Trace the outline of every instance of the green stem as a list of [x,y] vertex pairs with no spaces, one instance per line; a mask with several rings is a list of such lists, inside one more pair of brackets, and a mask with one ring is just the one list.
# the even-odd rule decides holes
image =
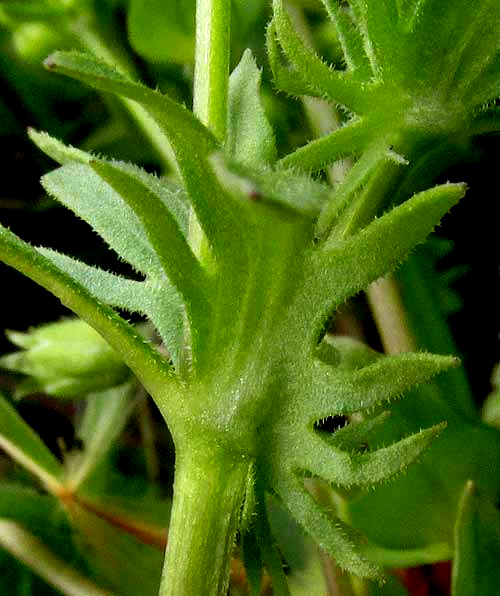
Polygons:
[[230,457],[222,449],[191,452],[188,446],[189,454],[178,453],[177,457],[174,490],[174,496],[164,570],[159,596],[225,596],[228,588],[231,556],[233,550],[249,469],[249,462],[243,459]]
[[227,106],[230,42],[230,0],[198,0],[196,14],[196,42],[193,111],[218,139],[223,142],[226,134],[227,118]]
[[[193,99],[193,112],[199,119],[220,141],[224,142],[226,136],[227,120],[227,105],[229,74],[231,0],[197,0],[196,15],[196,42]],[[210,258],[208,243],[192,209],[189,224],[189,245],[202,263]],[[180,359],[179,368],[181,375],[190,370],[191,358],[189,347],[191,342],[189,327],[186,320],[183,352]]]
[[[206,437],[201,448],[195,449],[190,442],[176,442],[176,465],[173,504],[164,569],[160,589],[160,596],[172,596],[181,594],[185,596],[224,596],[228,589],[230,565],[249,469],[248,461],[233,458],[220,447],[211,450]],[[223,143],[226,135],[230,28],[230,0],[197,0],[195,69],[193,99],[193,111],[203,124]],[[202,262],[206,254],[206,240],[192,210],[189,229],[189,243]],[[182,368],[189,366],[189,327],[184,339]]]
[[397,282],[390,274],[371,284],[367,290],[367,296],[370,306],[385,352],[389,354],[393,353],[412,352],[417,351],[417,345],[410,326]]

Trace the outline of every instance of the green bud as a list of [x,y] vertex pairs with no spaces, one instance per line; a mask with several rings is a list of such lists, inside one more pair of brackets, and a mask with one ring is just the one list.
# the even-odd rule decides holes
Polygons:
[[11,342],[24,350],[6,355],[0,359],[0,366],[13,371],[28,375],[28,379],[21,383],[16,392],[19,397],[36,391],[40,391],[56,397],[73,398],[119,385],[128,379],[130,372],[120,358],[95,330],[81,320],[72,319],[44,325],[25,333],[8,331],[7,336]]

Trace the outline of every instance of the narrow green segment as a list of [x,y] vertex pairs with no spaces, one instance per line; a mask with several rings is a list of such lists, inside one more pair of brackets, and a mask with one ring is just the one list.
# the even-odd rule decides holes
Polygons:
[[307,95],[311,97],[323,97],[324,93],[315,85],[300,73],[282,64],[282,53],[278,41],[275,23],[272,21],[269,25],[266,32],[266,44],[269,62],[272,70],[274,83],[277,89],[286,93],[297,96],[303,95]]
[[89,224],[119,256],[127,261],[138,271],[147,273],[161,268],[158,258],[150,242],[138,217],[133,210],[113,188],[108,184],[87,164],[71,163],[42,176],[42,184],[47,192]]
[[386,401],[402,396],[405,391],[458,364],[457,358],[424,353],[408,353],[383,357],[369,365],[353,371],[341,371],[336,368],[318,361],[314,362],[310,377],[306,383],[300,378],[298,386],[302,386],[303,402],[290,405],[290,415],[299,413],[305,424],[310,424],[332,415],[343,414],[351,414],[358,411],[369,409]]
[[337,452],[318,436],[309,438],[302,451],[298,453],[295,464],[297,469],[303,469],[332,483],[339,486],[349,487],[356,486],[369,487],[381,482],[386,481],[404,470],[426,450],[443,429],[445,425],[437,425],[431,428],[420,431],[389,446],[366,453],[358,453],[352,454]]
[[277,483],[277,490],[278,494],[295,519],[299,522],[319,545],[323,549],[333,556],[340,567],[355,574],[356,576],[376,579],[381,577],[381,572],[379,568],[364,557],[356,545],[360,537],[350,528],[339,519],[325,512],[307,491],[303,485],[303,479],[294,476],[290,478],[281,477]]
[[336,29],[338,37],[342,47],[347,68],[362,77],[367,78],[373,75],[363,44],[363,40],[360,32],[356,28],[351,14],[341,6],[337,0],[322,0],[322,1]]
[[156,256],[160,262],[166,275],[181,293],[197,324],[201,326],[207,309],[208,279],[205,272],[189,246],[185,237],[172,214],[159,196],[155,194],[137,178],[108,162],[95,161],[90,163],[94,171],[115,190],[132,210],[141,223]]
[[35,249],[4,228],[0,226],[0,256],[5,263],[16,269],[57,296],[61,302],[98,331],[123,359],[152,395],[164,394],[166,402],[175,399],[175,395],[167,396],[166,391],[168,387],[175,394],[176,383],[173,376],[173,372],[165,359],[129,324],[116,314],[113,310],[94,298],[87,290],[58,268]]
[[369,144],[373,139],[373,133],[370,127],[365,125],[364,121],[360,119],[354,119],[353,121],[327,135],[314,140],[282,158],[279,163],[284,167],[297,168],[304,171],[316,172],[342,158],[350,156],[354,153],[360,153],[367,149]]
[[57,139],[51,136],[46,132],[40,132],[30,128],[28,130],[28,136],[40,150],[57,162],[62,165],[75,162],[82,163],[88,163],[94,158],[91,154],[74,147],[66,145]]
[[331,242],[327,241],[324,247],[311,255],[311,274],[308,295],[314,296],[322,317],[333,311],[348,298],[365,288],[373,281],[396,268],[416,245],[423,242],[439,221],[460,199],[465,194],[465,184],[447,184],[438,186],[415,195],[403,204],[393,209],[357,233],[342,241],[337,241],[333,232]]
[[98,300],[108,305],[147,316],[157,330],[175,364],[178,362],[179,351],[181,347],[184,312],[183,303],[181,297],[173,285],[162,275],[149,275],[144,282],[128,279],[89,265],[65,255],[46,248],[37,248],[37,251],[47,258],[58,268],[84,287]]
[[60,486],[60,481],[63,471],[61,464],[46,446],[40,438],[21,417],[12,405],[0,394],[0,447],[5,451],[18,463],[32,473],[52,492],[56,491]]
[[317,88],[325,96],[335,103],[343,104],[353,111],[358,112],[362,104],[362,95],[358,84],[353,81],[350,75],[335,71],[320,58],[311,48],[307,47],[294,28],[282,0],[273,0],[274,21],[273,20],[280,43],[287,57],[295,68],[297,72],[297,76],[304,79],[310,85]]
[[71,257],[44,247],[37,247],[37,251],[52,262],[56,266],[82,285],[94,296],[99,300],[111,306],[121,308],[131,312],[145,312],[140,306],[146,291],[144,282],[126,278],[86,264]]
[[49,69],[79,80],[101,91],[127,97],[144,107],[168,137],[173,148],[188,193],[196,213],[197,218],[205,233],[211,246],[224,264],[238,262],[241,254],[239,238],[243,228],[237,203],[221,189],[207,160],[208,156],[220,148],[220,144],[209,130],[187,109],[161,93],[152,90],[123,76],[103,62],[91,56],[75,52],[56,52],[46,60],[45,65]]

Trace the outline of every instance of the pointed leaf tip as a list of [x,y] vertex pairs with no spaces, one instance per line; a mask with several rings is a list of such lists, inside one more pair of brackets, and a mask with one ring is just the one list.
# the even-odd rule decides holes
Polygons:
[[310,292],[318,297],[323,296],[330,312],[350,297],[367,287],[371,282],[396,269],[416,246],[422,243],[450,210],[465,195],[466,185],[461,183],[446,183],[421,192],[394,208],[352,235],[343,236],[342,232],[333,228],[332,233],[323,246],[314,256]]
[[247,49],[244,53],[239,64],[232,73],[229,81],[228,112],[228,131],[226,145],[226,149],[237,161],[258,167],[275,161],[277,156],[274,134],[268,119],[260,96],[261,72],[256,63],[251,51]]

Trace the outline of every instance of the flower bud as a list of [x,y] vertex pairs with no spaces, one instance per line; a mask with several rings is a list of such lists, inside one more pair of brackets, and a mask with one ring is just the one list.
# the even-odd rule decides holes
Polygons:
[[130,372],[118,355],[94,329],[81,320],[71,319],[47,324],[24,333],[12,331],[6,333],[12,343],[24,350],[0,357],[0,366],[29,376],[15,391],[19,397],[35,392],[43,392],[53,396],[66,398],[83,397],[89,393],[106,389],[121,384],[129,378]]

